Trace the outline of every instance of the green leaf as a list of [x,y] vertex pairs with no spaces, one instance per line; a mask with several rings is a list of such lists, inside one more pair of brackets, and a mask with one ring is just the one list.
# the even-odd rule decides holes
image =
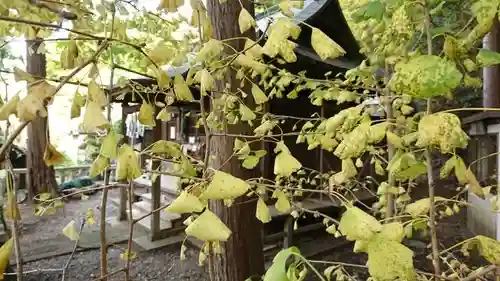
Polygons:
[[274,258],[272,264],[266,272],[264,276],[263,281],[290,281],[287,276],[287,262],[291,256],[300,255],[299,249],[295,247],[290,248],[281,250]]
[[380,1],[376,0],[374,1],[370,1],[366,4],[358,8],[351,16],[355,22],[359,23],[360,22],[371,19],[378,20],[378,21],[382,20],[383,16],[385,12],[385,5]]
[[250,185],[246,182],[227,173],[219,171],[216,171],[210,183],[205,191],[201,194],[200,199],[204,200],[213,199],[234,199],[246,193],[250,189]]
[[393,91],[419,98],[428,98],[442,95],[448,93],[459,85],[462,79],[462,74],[457,69],[454,63],[440,57],[431,55],[422,55],[411,58],[406,62],[398,63],[395,68],[395,73],[390,82],[389,86]]
[[313,27],[311,37],[311,44],[313,48],[318,55],[322,60],[331,59],[335,59],[346,54],[345,50],[331,39],[324,33],[318,29]]
[[378,220],[360,209],[356,207],[348,207],[346,211],[342,216],[341,221],[340,219],[339,229],[342,234],[346,236],[346,239],[351,241],[358,240],[369,240],[374,234],[382,229],[382,225],[378,221]]
[[370,275],[377,280],[384,281],[394,280],[399,278],[402,280],[409,280],[407,281],[415,280],[415,274],[413,264],[413,251],[396,241],[389,239],[382,234],[377,234],[372,237],[367,246],[368,260],[367,264]]
[[476,60],[480,67],[490,67],[495,65],[500,64],[500,53],[493,51],[492,51],[485,49],[480,49],[477,55]]

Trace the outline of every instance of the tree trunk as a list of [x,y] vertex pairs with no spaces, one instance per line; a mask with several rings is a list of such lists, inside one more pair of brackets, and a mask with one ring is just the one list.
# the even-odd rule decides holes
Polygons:
[[[57,184],[55,178],[55,173],[53,167],[48,167],[45,163],[43,159],[44,152],[49,138],[48,127],[48,118],[43,118],[39,117],[28,124],[28,145],[27,165],[28,187],[28,196],[31,201],[36,194],[47,192],[55,193]],[[36,77],[46,77],[46,58],[44,54],[36,53],[42,41],[40,40],[34,40],[32,41],[27,41],[27,72]],[[29,86],[28,88],[28,95],[29,93]]]
[[[495,65],[490,67],[485,67],[483,70],[483,77],[484,81],[483,92],[483,106],[489,108],[495,108],[500,107],[500,65]],[[495,19],[492,27],[490,32],[484,37],[483,42],[483,47],[486,49],[497,52],[500,52],[500,25],[499,21]]]
[[[231,207],[225,207],[221,201],[210,202],[210,209],[231,229],[232,234],[227,242],[223,246],[222,254],[211,257],[210,262],[212,281],[243,281],[250,277],[261,276],[264,272],[264,263],[262,239],[261,235],[262,225],[255,217],[256,199],[242,195]],[[213,29],[214,38],[220,40],[242,36],[239,30],[238,19],[241,8],[239,1],[228,1],[220,5],[218,0],[208,0],[207,6]],[[226,160],[232,156],[233,152],[234,137],[212,137],[210,154],[216,158],[209,164],[218,170]],[[246,179],[255,176],[256,171],[244,169],[239,161],[234,158],[224,165],[221,170],[241,179]],[[236,93],[240,83],[236,78],[236,72],[230,71],[223,81],[218,81],[218,87],[221,88],[230,83],[232,92]],[[251,132],[250,128],[244,124],[229,126],[225,131],[234,134],[243,134]],[[244,48],[244,40],[230,40],[232,46],[239,51]],[[241,0],[244,7],[253,15],[253,5],[247,0]],[[255,39],[255,31],[251,30],[243,35],[250,38]],[[243,89],[250,94],[249,90]]]

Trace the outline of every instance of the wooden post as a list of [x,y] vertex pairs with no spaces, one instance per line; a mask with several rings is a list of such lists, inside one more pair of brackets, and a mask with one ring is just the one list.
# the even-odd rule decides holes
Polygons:
[[[151,209],[154,210],[160,208],[161,201],[161,175],[152,183],[151,194],[152,192],[152,204]],[[154,212],[151,217],[151,240],[154,241],[159,239],[161,229],[160,228],[160,212]],[[158,124],[153,129],[153,142],[159,141],[162,137],[162,126]],[[161,166],[161,162],[153,159],[152,166],[152,170],[155,170]],[[158,111],[159,113],[159,108],[156,109],[158,115]]]
[[[483,70],[483,106],[487,108],[496,108],[500,107],[500,85],[499,81],[500,77],[500,65],[495,65],[490,67],[485,67]],[[483,42],[483,47],[491,51],[500,52],[500,24],[495,16],[495,19],[493,25],[490,32],[484,37]]]
[[[118,220],[120,221],[127,220],[127,189],[126,187],[120,187],[119,205],[119,209]],[[126,112],[126,105],[123,104],[122,107],[122,121],[121,119],[124,138],[123,143],[127,143],[130,144],[130,140],[128,138],[127,134],[126,119],[128,114]]]

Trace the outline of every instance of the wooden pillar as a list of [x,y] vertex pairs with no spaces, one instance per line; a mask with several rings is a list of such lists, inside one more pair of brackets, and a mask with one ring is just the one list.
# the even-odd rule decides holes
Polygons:
[[[160,208],[161,202],[161,175],[152,184],[151,192],[152,194],[152,203],[151,209],[154,210]],[[154,212],[151,217],[151,240],[154,241],[160,239],[160,212]],[[158,125],[153,128],[153,142],[159,141],[162,137],[162,126],[158,124]],[[158,169],[162,162],[153,159],[152,166],[152,170]],[[157,115],[159,111],[159,108],[157,108]]]
[[[127,219],[127,188],[125,187],[120,187],[119,208],[118,221],[122,221]],[[122,132],[124,136],[123,143],[131,144],[130,143],[127,134],[127,124],[126,122],[127,114],[125,110],[126,105],[122,104],[122,115],[121,119],[123,132]]]
[[[483,70],[483,107],[492,108],[496,108],[500,107],[500,65],[495,65],[491,67],[485,67]],[[483,47],[486,49],[497,52],[500,52],[500,24],[495,17],[494,23],[492,27],[490,32],[484,37],[483,42]]]

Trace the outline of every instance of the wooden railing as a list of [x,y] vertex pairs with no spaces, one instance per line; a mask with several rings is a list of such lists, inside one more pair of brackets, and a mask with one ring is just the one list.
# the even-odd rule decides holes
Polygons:
[[[57,183],[60,184],[72,179],[83,176],[88,175],[91,169],[91,165],[74,165],[76,166],[56,167],[54,169]],[[17,168],[12,170],[16,177],[16,181],[19,185],[20,178],[26,176],[27,172],[27,168]],[[109,166],[110,172],[110,178],[112,181],[115,177],[116,166],[114,165]],[[19,186],[22,190],[23,186]],[[22,184],[22,179],[21,182]]]

